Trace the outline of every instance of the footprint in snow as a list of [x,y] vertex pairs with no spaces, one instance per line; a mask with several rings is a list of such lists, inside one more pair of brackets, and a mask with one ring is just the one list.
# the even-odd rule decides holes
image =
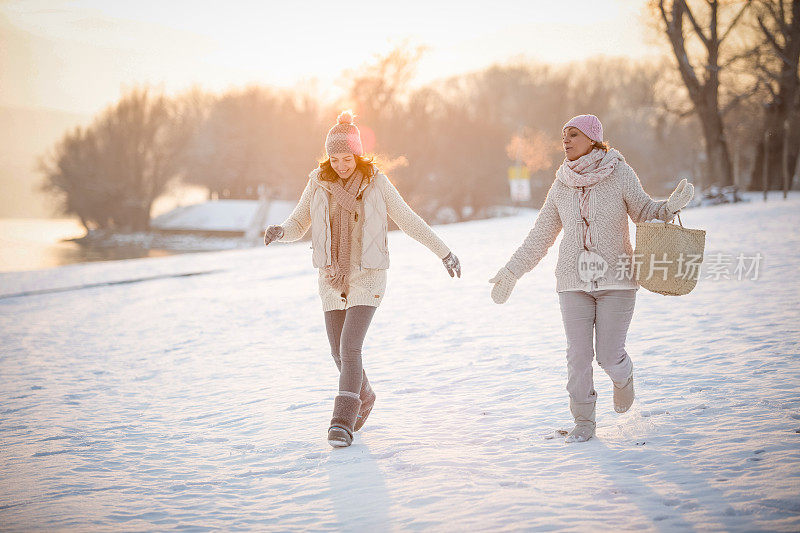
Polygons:
[[644,418],[648,418],[654,416],[666,414],[669,414],[669,412],[665,410],[650,410],[648,411],[642,411],[640,412],[640,416]]

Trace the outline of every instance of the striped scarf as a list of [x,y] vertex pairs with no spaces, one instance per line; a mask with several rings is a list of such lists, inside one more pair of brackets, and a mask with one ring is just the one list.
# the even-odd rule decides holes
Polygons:
[[343,292],[347,291],[350,268],[351,240],[351,221],[357,206],[357,196],[363,177],[359,170],[355,170],[344,188],[340,179],[331,184],[331,193],[340,207],[334,211],[331,226],[332,237],[331,244],[331,265],[328,276],[333,287]]

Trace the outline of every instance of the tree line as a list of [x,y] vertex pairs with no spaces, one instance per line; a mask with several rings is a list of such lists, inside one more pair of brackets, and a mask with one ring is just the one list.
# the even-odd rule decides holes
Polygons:
[[345,91],[337,103],[325,103],[311,88],[279,89],[256,85],[213,95],[196,89],[170,98],[150,87],[132,88],[88,125],[68,132],[39,162],[46,190],[60,197],[62,213],[77,216],[88,230],[147,231],[153,202],[176,182],[204,186],[214,198],[296,198],[322,154],[325,134],[341,108],[354,108],[366,149],[377,154],[379,163],[419,213],[429,219],[446,209],[455,220],[483,217],[494,206],[508,202],[508,167],[517,164],[528,167],[532,176],[532,206],[539,206],[561,161],[560,136],[562,124],[575,114],[594,113],[603,121],[607,140],[625,156],[652,195],[666,195],[682,175],[691,177],[700,187],[735,185],[753,190],[783,188],[785,176],[794,174],[800,147],[800,86],[797,61],[800,56],[800,0],[726,1],[652,0],[649,5],[652,30],[662,36],[666,54],[657,61],[595,57],[561,66],[519,60],[415,87],[414,70],[425,50],[402,46],[343,76]]

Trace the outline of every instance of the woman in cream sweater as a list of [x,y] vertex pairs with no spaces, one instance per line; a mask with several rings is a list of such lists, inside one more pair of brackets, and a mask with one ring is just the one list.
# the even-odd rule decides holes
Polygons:
[[615,412],[626,412],[634,402],[633,364],[625,349],[626,336],[633,313],[638,284],[633,274],[633,250],[629,239],[628,216],[637,223],[653,219],[668,221],[692,199],[694,188],[683,179],[667,201],[655,201],[644,191],[636,174],[620,153],[603,142],[603,128],[595,115],[579,115],[567,122],[562,129],[562,142],[566,157],[559,169],[533,227],[525,240],[508,262],[491,280],[493,300],[500,305],[507,300],[517,280],[536,266],[563,230],[556,269],[557,289],[567,341],[568,390],[575,427],[567,436],[567,442],[582,442],[594,437],[596,392],[593,385],[592,361],[596,355],[600,367],[610,376],[614,386],[613,397]]
[[359,129],[354,125],[352,112],[342,112],[328,133],[325,145],[327,157],[311,174],[298,204],[289,218],[279,226],[270,226],[265,233],[265,245],[275,240],[289,242],[298,240],[311,228],[314,266],[319,269],[319,289],[332,356],[340,371],[339,388],[328,433],[328,442],[335,447],[350,446],[354,433],[362,427],[373,406],[376,397],[363,370],[361,350],[369,324],[385,293],[389,255],[387,245],[388,216],[407,234],[424,245],[440,258],[451,277],[461,274],[459,261],[432,229],[409,207],[392,183],[364,156]]

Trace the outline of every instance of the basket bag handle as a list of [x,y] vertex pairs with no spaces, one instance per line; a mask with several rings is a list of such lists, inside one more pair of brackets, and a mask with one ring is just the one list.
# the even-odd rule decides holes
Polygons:
[[672,223],[674,223],[674,219],[677,217],[680,227],[683,227],[682,222],[680,216],[680,210],[676,212],[675,212],[674,216],[668,221],[665,221],[665,225]]

